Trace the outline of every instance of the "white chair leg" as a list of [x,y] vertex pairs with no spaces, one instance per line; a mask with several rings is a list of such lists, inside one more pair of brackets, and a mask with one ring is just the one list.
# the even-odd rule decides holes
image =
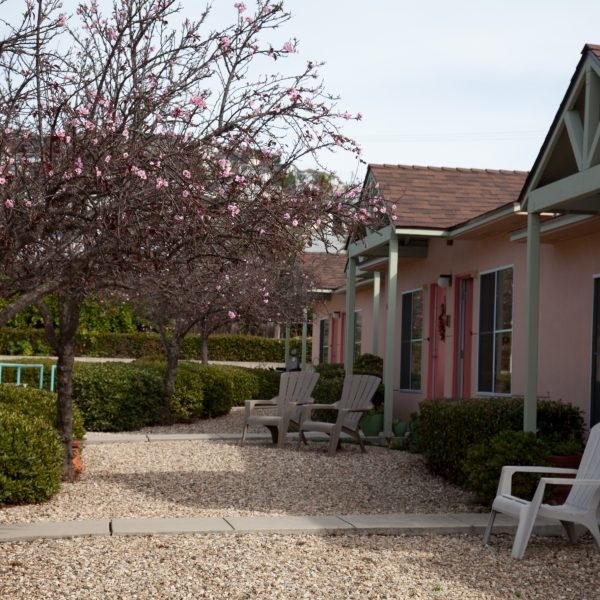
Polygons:
[[489,543],[490,538],[492,529],[496,515],[497,515],[497,511],[493,510],[492,510],[490,514],[490,515],[486,529],[484,533],[483,542],[484,545],[488,545]]
[[565,530],[568,538],[571,543],[574,544],[578,541],[579,535],[576,527],[574,523],[569,521],[561,521],[561,524]]
[[526,509],[521,511],[521,513],[513,545],[512,552],[512,557],[519,559],[523,558],[526,548],[532,532],[535,521],[537,510],[532,510],[530,504]]

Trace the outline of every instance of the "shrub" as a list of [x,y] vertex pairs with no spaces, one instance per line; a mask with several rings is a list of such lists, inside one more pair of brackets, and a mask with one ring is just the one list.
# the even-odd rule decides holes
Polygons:
[[[467,451],[462,467],[466,477],[466,487],[474,491],[478,500],[486,504],[491,504],[496,494],[501,471],[504,465],[531,465],[546,466],[550,465],[547,447],[532,432],[516,431],[504,431],[494,436],[488,441],[471,446]],[[513,476],[512,491],[513,495],[526,499],[531,499],[539,481],[540,475],[518,473]]]
[[[459,485],[464,484],[466,478],[462,466],[468,447],[478,443],[484,443],[502,431],[519,431],[523,429],[523,398],[477,398],[458,400],[426,400],[420,404],[418,423],[420,450],[425,456],[432,471]],[[582,422],[577,417],[579,410],[574,406],[561,402],[545,400],[538,402],[538,422],[547,431],[560,431],[562,435],[583,436]]]
[[162,416],[162,394],[163,384],[160,367],[150,368],[146,365],[141,365],[111,362],[113,363],[76,363],[73,373],[73,398],[82,411],[86,428],[95,431],[121,431],[134,430],[149,425],[160,424]]
[[[37,417],[42,419],[56,429],[57,427],[57,395],[48,391],[32,388],[4,384],[0,386],[0,407],[15,410],[30,418]],[[78,406],[74,404],[73,409],[73,437],[76,439],[83,439],[85,435],[85,430],[83,416]]]
[[235,383],[234,372],[217,365],[196,365],[201,375],[204,397],[203,417],[210,418],[222,415],[228,413],[235,404]]
[[0,470],[0,504],[36,503],[46,500],[59,491],[63,458],[63,448],[58,434],[55,428],[43,419],[25,415],[10,408],[0,406]]

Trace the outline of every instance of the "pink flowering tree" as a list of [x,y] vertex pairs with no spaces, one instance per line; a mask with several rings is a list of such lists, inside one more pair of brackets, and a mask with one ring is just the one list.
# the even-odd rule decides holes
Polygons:
[[163,415],[165,422],[169,422],[170,402],[174,388],[181,347],[186,335],[193,330],[202,336],[202,362],[208,363],[208,342],[209,336],[233,323],[248,325],[270,321],[280,322],[301,321],[303,308],[310,303],[308,291],[310,284],[296,264],[287,264],[281,256],[258,256],[254,254],[237,260],[214,258],[201,261],[176,270],[166,269],[159,273],[139,275],[127,298],[143,316],[155,324],[159,332],[167,361],[163,395]]
[[[360,231],[378,206],[357,207],[354,192],[325,193],[314,181],[292,186],[285,184],[290,167],[301,158],[329,150],[358,151],[354,143],[339,129],[350,115],[337,107],[337,99],[325,91],[318,75],[319,64],[308,63],[299,72],[284,73],[284,59],[298,50],[295,39],[278,45],[269,41],[272,33],[290,18],[282,3],[259,0],[254,14],[248,14],[242,2],[232,6],[232,24],[218,32],[208,29],[205,11],[194,20],[180,20],[175,0],[116,0],[109,14],[103,15],[95,1],[82,2],[73,16],[66,16],[56,0],[26,0],[23,20],[12,27],[0,50],[0,294],[11,301],[0,314],[0,325],[24,307],[37,303],[43,307],[43,298],[52,292],[59,300],[58,326],[47,323],[48,338],[57,355],[58,423],[66,447],[65,476],[70,476],[72,424],[71,378],[81,303],[90,294],[121,287],[135,277],[187,269],[193,273],[218,259],[239,263],[243,256],[293,256],[316,236]],[[272,73],[275,63],[282,73]]]

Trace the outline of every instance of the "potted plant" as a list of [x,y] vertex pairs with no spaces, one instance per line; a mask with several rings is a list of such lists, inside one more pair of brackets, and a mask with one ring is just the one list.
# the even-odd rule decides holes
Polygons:
[[399,420],[394,420],[392,423],[392,429],[395,437],[403,437],[407,434],[408,425],[405,421]]

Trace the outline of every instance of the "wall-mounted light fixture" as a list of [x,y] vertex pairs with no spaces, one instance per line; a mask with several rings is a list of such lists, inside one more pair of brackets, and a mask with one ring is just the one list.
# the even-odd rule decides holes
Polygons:
[[450,274],[442,274],[438,277],[437,284],[440,288],[447,288],[451,286],[452,284],[452,275]]

